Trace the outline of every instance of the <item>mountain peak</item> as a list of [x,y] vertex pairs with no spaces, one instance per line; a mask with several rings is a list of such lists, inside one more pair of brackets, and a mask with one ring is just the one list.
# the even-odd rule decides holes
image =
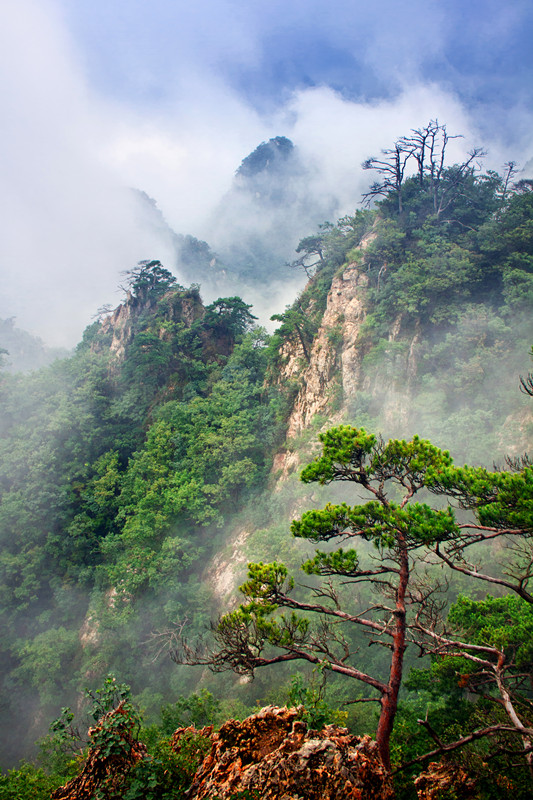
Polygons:
[[265,172],[270,173],[275,172],[289,160],[294,150],[294,145],[291,140],[283,136],[278,136],[260,144],[251,154],[244,158],[235,175],[245,178],[251,178]]

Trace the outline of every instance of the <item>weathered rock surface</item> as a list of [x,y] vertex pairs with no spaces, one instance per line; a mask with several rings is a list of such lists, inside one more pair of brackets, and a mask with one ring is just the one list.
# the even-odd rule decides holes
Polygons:
[[[110,351],[117,360],[123,361],[127,349],[133,341],[139,319],[144,315],[147,319],[158,312],[163,304],[165,305],[165,317],[167,321],[181,322],[187,327],[191,326],[196,319],[203,317],[205,310],[199,297],[192,292],[176,290],[170,290],[160,299],[136,298],[128,290],[125,302],[121,304],[108,316],[103,319],[100,326],[101,335],[110,339],[108,346]],[[166,332],[163,326],[158,332],[159,338],[165,338]],[[99,350],[101,345],[97,344],[92,346]]]
[[[362,354],[356,344],[360,327],[366,316],[365,297],[368,279],[355,265],[351,265],[333,279],[320,329],[313,344],[309,362],[302,376],[302,387],[297,396],[288,423],[288,438],[294,436],[306,427],[315,414],[323,412],[331,401],[331,393],[335,390],[334,381],[349,395],[353,394],[358,386]],[[301,361],[301,354],[296,347],[293,353],[287,353],[287,359],[282,371],[282,381],[290,380],[298,371],[298,365]]]
[[393,433],[407,424],[411,400],[411,384],[417,373],[417,349],[420,339],[420,329],[403,330],[404,315],[400,314],[390,321],[388,341],[401,345],[395,358],[400,359],[402,368],[398,370],[401,381],[386,373],[386,366],[370,374],[363,369],[363,360],[368,349],[360,337],[367,315],[368,277],[358,264],[351,263],[334,277],[328,294],[326,307],[319,329],[307,358],[297,340],[286,343],[280,352],[282,359],[279,381],[284,386],[296,380],[300,386],[288,419],[287,432],[287,449],[277,454],[274,460],[273,472],[284,478],[299,467],[299,456],[290,446],[290,442],[309,426],[315,415],[326,415],[328,427],[341,422],[361,391],[377,399],[386,428]]
[[[240,792],[247,792],[250,796],[270,800],[358,800],[368,798],[375,800],[388,800],[393,797],[392,786],[384,771],[373,741],[368,737],[362,738],[348,734],[347,730],[331,725],[319,731],[308,730],[304,722],[300,720],[296,709],[268,707],[243,721],[229,720],[212,737],[212,748],[197,771],[188,795],[189,800],[205,800],[216,797],[225,800]],[[179,747],[180,731],[174,737],[174,747]]]
[[476,790],[476,781],[461,767],[445,761],[430,763],[425,771],[418,776],[414,782],[419,800],[440,800],[445,797],[452,797],[458,800],[477,800],[481,797]]

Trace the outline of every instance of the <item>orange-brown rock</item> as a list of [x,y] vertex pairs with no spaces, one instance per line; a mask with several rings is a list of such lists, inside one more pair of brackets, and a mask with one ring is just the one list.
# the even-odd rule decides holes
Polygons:
[[461,767],[445,761],[430,763],[425,771],[418,776],[414,782],[419,800],[442,800],[449,797],[458,800],[477,800],[481,796],[475,791],[476,781]]
[[[287,344],[281,352],[285,362],[280,375],[280,382],[285,382],[301,374],[302,385],[295,400],[287,425],[287,438],[294,437],[306,428],[315,414],[325,412],[331,400],[331,393],[335,380],[339,381],[346,395],[351,397],[358,389],[363,353],[357,343],[359,333],[366,316],[366,295],[368,279],[354,264],[349,264],[342,273],[334,278],[328,295],[326,308],[305,369],[301,373],[302,353],[297,344]],[[338,339],[338,352],[332,341],[333,333]]]
[[137,741],[133,733],[133,723],[129,722],[121,703],[118,707],[104,715],[95,727],[89,730],[89,735],[93,736],[105,727],[113,717],[124,716],[124,725],[120,725],[117,729],[120,740],[120,747],[116,748],[116,752],[105,754],[97,747],[91,748],[81,772],[64,786],[59,788],[52,793],[52,800],[92,800],[104,791],[104,797],[120,797],[122,785],[125,777],[133,765],[146,756],[147,752],[145,745]]
[[206,751],[202,744],[202,740],[211,740],[213,732],[213,726],[209,725],[197,730],[194,726],[182,727],[177,729],[172,736],[171,741],[171,748],[175,753],[179,753],[185,746],[190,753],[190,743],[195,744],[195,751],[191,755],[204,755]]
[[330,725],[320,731],[308,730],[304,722],[300,720],[296,709],[268,707],[243,721],[229,720],[212,737],[212,747],[197,771],[191,787],[186,795],[191,800],[202,800],[215,797],[225,800],[241,792],[265,800],[357,800],[370,797],[374,800],[390,800],[393,796],[392,786],[383,768],[374,743],[370,738],[350,735],[345,729]]

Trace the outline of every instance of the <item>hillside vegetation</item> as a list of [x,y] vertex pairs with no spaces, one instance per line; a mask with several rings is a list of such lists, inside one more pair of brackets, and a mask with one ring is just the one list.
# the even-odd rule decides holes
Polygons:
[[[532,400],[519,389],[519,373],[526,374],[533,333],[533,184],[517,180],[510,165],[503,176],[477,168],[478,150],[463,164],[446,166],[446,129],[430,122],[434,150],[420,149],[419,132],[364,165],[378,174],[368,197],[376,202],[302,239],[292,267],[306,271],[309,283],[293,304],[274,317],[280,326],[271,337],[259,326],[244,298],[226,297],[204,306],[198,285],[185,288],[157,261],[142,262],[126,275],[123,303],[90,325],[73,355],[28,375],[2,373],[0,388],[0,553],[2,705],[5,768],[34,753],[33,744],[65,706],[79,707],[82,690],[99,686],[112,672],[145,713],[145,741],[159,752],[177,724],[219,722],[269,702],[303,704],[317,725],[326,721],[346,722],[354,733],[376,733],[375,704],[350,705],[362,692],[338,676],[328,681],[325,653],[308,668],[287,664],[261,671],[254,685],[172,662],[167,653],[181,640],[210,642],[209,622],[228,610],[230,592],[247,561],[284,561],[292,572],[313,552],[290,541],[290,518],[327,501],[344,502],[345,486],[310,489],[298,483],[298,468],[317,454],[317,432],[341,423],[396,439],[420,434],[462,463],[485,469],[438,485],[441,507],[462,502],[464,515],[491,504],[492,527],[520,531],[510,546],[499,536],[495,548],[473,542],[473,557],[449,553],[449,588],[439,614],[457,634],[479,647],[500,648],[512,665],[512,694],[525,728],[532,726],[530,689],[531,655],[523,643],[531,628],[531,599],[515,592],[515,583],[529,593],[531,513],[531,465],[521,456],[533,440]],[[443,741],[454,741],[484,726],[502,725],[502,695],[474,671],[463,651],[459,673],[450,648],[442,642],[417,663],[415,647],[408,648],[400,703],[391,740],[392,764],[414,760]],[[527,740],[510,733],[475,744],[468,755],[483,797],[528,797]],[[71,731],[64,718],[46,747],[46,774],[28,766],[3,778],[6,792],[21,783],[56,787],[73,770],[62,748]],[[388,669],[386,647],[365,647],[358,633],[347,635],[348,649],[358,652],[357,668],[383,681]],[[298,602],[309,603],[316,574],[353,577],[346,564],[327,556],[307,568]],[[277,605],[279,597],[264,592],[280,578],[270,573],[250,578],[246,597]],[[356,333],[347,326],[343,290],[356,280],[361,310]],[[359,521],[364,553],[371,556],[393,547],[382,528],[375,550]],[[469,576],[473,561],[498,579],[506,574],[508,583],[481,584]],[[321,398],[309,397],[311,380],[327,363],[329,377]],[[498,519],[495,498],[503,493],[520,517]],[[378,581],[365,586],[357,601],[370,607],[383,587]],[[262,640],[277,647],[285,634],[266,626]],[[182,786],[153,793],[121,796],[181,797]],[[353,385],[346,382],[347,351],[356,353]],[[398,791],[414,797],[408,771],[397,782]],[[500,751],[508,749],[520,767],[510,772]],[[411,177],[402,167],[403,159],[417,167]],[[117,700],[108,691],[106,711]],[[232,585],[221,589],[223,571]],[[425,727],[415,723],[428,712]],[[299,408],[318,408],[306,416]]]

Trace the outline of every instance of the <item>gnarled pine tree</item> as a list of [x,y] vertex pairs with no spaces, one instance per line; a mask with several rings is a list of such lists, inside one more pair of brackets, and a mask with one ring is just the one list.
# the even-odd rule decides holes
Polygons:
[[[428,471],[446,468],[452,464],[449,454],[416,437],[411,441],[391,440],[387,443],[361,429],[341,425],[319,436],[323,445],[322,455],[304,469],[301,478],[305,483],[347,481],[363,489],[369,496],[369,501],[351,506],[327,504],[324,509],[308,511],[291,525],[293,535],[316,543],[349,542],[349,549],[317,550],[315,556],[303,565],[304,572],[326,579],[312,588],[314,597],[309,601],[293,596],[294,582],[283,563],[250,564],[248,581],[240,588],[247,600],[237,610],[222,617],[215,631],[218,649],[202,657],[189,650],[176,655],[176,660],[209,664],[214,670],[233,669],[238,673],[252,675],[257,668],[299,659],[360,681],[369,687],[371,696],[363,699],[379,701],[381,708],[376,737],[381,758],[386,768],[390,769],[389,743],[397,708],[407,637],[407,607],[421,598],[411,585],[415,566],[435,543],[458,535],[452,509],[438,510],[413,499],[424,488]],[[369,674],[356,667],[356,652],[350,631],[354,626],[390,650],[387,676]],[[371,582],[374,594],[369,608],[363,608],[359,586]],[[359,552],[351,546],[356,543],[373,543]],[[312,624],[307,614],[317,615],[318,623]]]

